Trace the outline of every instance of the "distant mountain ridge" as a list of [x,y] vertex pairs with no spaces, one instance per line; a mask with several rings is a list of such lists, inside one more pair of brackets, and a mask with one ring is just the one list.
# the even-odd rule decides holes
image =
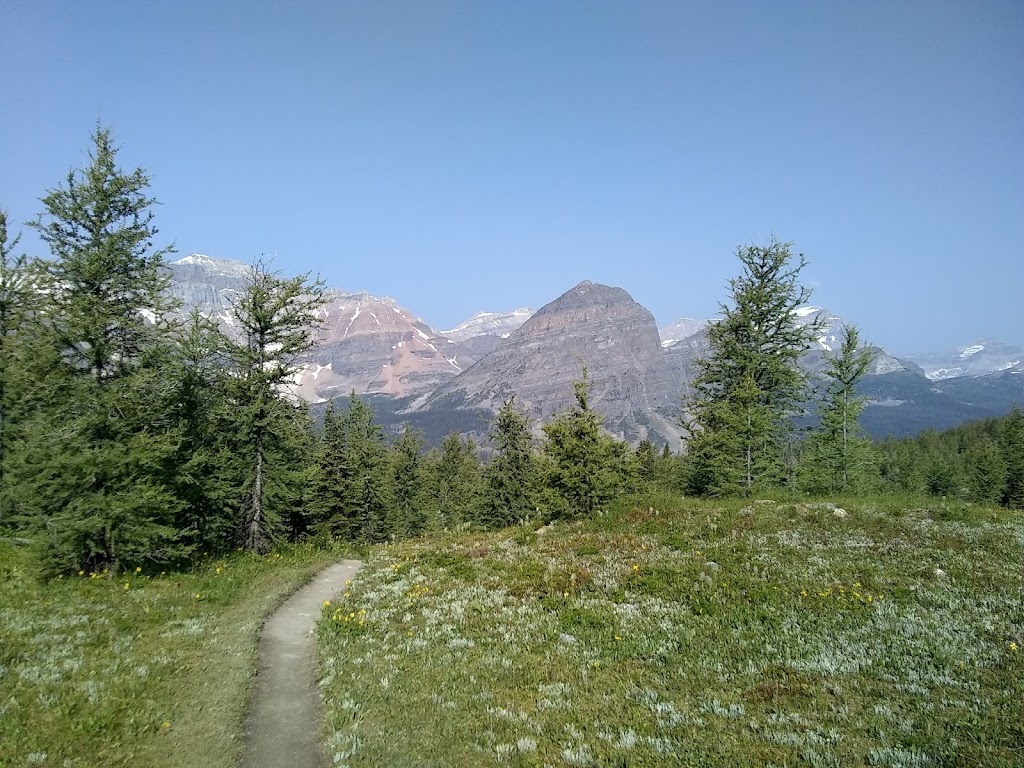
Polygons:
[[968,345],[943,353],[927,353],[908,356],[921,367],[928,378],[937,381],[961,377],[973,377],[991,374],[1011,369],[1024,363],[1024,348],[989,338],[982,338]]
[[[708,353],[707,327],[715,320],[684,318],[659,331],[652,315],[623,289],[584,281],[535,312],[526,308],[505,312],[481,312],[449,331],[437,331],[391,298],[331,289],[327,292],[318,342],[292,384],[295,393],[314,404],[355,393],[370,397],[386,423],[395,427],[403,421],[423,428],[433,443],[452,428],[483,435],[488,418],[512,392],[534,420],[534,428],[572,403],[572,384],[586,363],[593,384],[592,401],[610,431],[632,442],[646,437],[680,447],[682,403],[694,376],[694,361]],[[986,339],[950,354],[900,359],[877,347],[871,369],[860,389],[870,400],[860,420],[872,436],[911,434],[923,428],[953,426],[967,419],[1004,414],[1014,402],[1024,403],[1024,354],[1020,348]],[[231,331],[231,305],[244,287],[249,265],[193,253],[168,265],[172,294],[183,300],[183,313],[195,308]],[[823,371],[827,358],[838,350],[845,319],[819,306],[805,306],[793,312],[797,323],[819,322],[820,331],[801,364],[812,374]]]
[[483,336],[494,336],[505,338],[527,321],[535,312],[529,308],[519,308],[507,313],[480,312],[461,324],[450,330],[440,331],[442,335],[454,341],[464,341],[474,337]]

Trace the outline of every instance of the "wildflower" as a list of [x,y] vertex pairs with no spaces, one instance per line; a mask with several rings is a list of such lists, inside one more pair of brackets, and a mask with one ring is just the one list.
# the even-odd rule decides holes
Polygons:
[[124,590],[126,590],[126,591],[130,588],[130,584],[129,582],[125,582],[124,586]]
[[1018,646],[1016,642],[1011,641],[1009,644],[1009,649],[1014,652],[1018,650]]
[[616,635],[614,639],[617,641],[621,641],[621,636]]
[[808,595],[808,594],[807,590],[801,590],[801,593],[800,593],[802,597],[807,597]]
[[598,668],[600,664],[600,662],[599,661],[595,661],[594,660],[593,665],[594,668]]
[[330,600],[325,600],[323,604],[323,607],[326,608],[330,607],[331,603]]
[[222,567],[218,566],[216,569],[216,573],[217,575],[221,574],[222,570]]
[[141,573],[142,570],[141,567],[136,567],[135,572],[137,573]]
[[632,567],[633,571],[638,571],[639,569],[639,565],[634,563]]
[[167,729],[170,727],[170,722],[166,721],[164,721],[161,725],[162,728]]
[[200,600],[201,598],[201,594],[199,593],[195,593],[195,596],[194,596],[196,600]]
[[84,576],[84,570],[80,570],[78,573],[79,576]]

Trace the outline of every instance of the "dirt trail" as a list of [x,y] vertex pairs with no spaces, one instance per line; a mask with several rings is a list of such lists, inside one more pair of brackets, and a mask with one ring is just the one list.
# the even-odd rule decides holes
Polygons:
[[361,565],[360,561],[346,560],[329,567],[317,574],[310,583],[296,592],[266,621],[260,638],[258,670],[253,698],[246,722],[245,747],[241,768],[320,768],[328,764],[320,742],[322,718],[320,696],[317,684],[317,666],[314,628],[324,601],[333,598],[355,574]]

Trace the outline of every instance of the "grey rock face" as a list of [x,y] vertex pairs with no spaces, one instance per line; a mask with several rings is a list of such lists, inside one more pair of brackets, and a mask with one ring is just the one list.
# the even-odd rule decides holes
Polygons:
[[[360,394],[381,393],[401,397],[429,392],[461,371],[456,344],[438,334],[391,298],[333,290],[328,292],[326,305],[320,310],[321,325],[316,346],[292,383],[293,393],[311,402],[317,402],[354,391]],[[193,253],[170,264],[171,293],[182,300],[182,313],[186,314],[193,308],[218,321],[229,334],[234,322],[231,312],[232,302],[245,287],[250,267],[242,262],[219,259]]]
[[592,383],[591,403],[605,418],[608,430],[634,440],[654,430],[661,434],[671,425],[673,377],[661,354],[660,341],[654,317],[623,290],[584,281],[538,311],[506,339],[501,340],[493,351],[453,380],[441,386],[422,407],[484,407],[495,411],[514,392],[520,405],[535,419],[544,419],[571,406],[574,401],[572,382],[581,377],[581,360],[587,366]]

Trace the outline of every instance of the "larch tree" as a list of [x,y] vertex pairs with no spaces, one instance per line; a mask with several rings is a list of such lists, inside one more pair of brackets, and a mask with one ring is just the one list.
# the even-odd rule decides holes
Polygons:
[[264,554],[282,531],[283,516],[295,505],[308,463],[303,453],[308,447],[308,410],[286,397],[286,388],[299,369],[301,360],[314,344],[319,323],[317,311],[324,302],[324,286],[321,280],[311,281],[308,274],[285,279],[270,271],[266,262],[259,260],[251,267],[245,288],[232,308],[238,335],[225,340],[225,350],[231,374],[237,445],[244,467],[244,485],[240,502],[239,539],[243,549]]
[[32,225],[50,250],[47,304],[41,311],[60,358],[60,370],[42,383],[52,404],[38,413],[24,452],[24,497],[35,510],[47,568],[55,571],[105,566],[116,572],[122,565],[145,560],[168,561],[189,551],[174,523],[181,506],[169,484],[177,438],[168,415],[169,385],[159,369],[172,342],[166,315],[175,305],[164,293],[169,279],[162,269],[171,247],[154,247],[153,200],[148,194],[149,178],[141,167],[126,173],[116,165],[117,148],[108,129],[97,127],[86,167],[68,173],[64,184],[48,191],[42,199],[44,211]]
[[26,395],[33,389],[30,385],[32,375],[28,370],[39,351],[26,337],[36,316],[41,295],[37,265],[24,254],[15,254],[21,235],[9,237],[7,212],[0,208],[0,528],[9,523],[9,508],[12,503],[8,470],[11,461],[10,454],[23,418],[23,408]]
[[749,494],[756,488],[777,483],[783,474],[784,447],[792,432],[792,418],[805,395],[805,376],[797,364],[818,331],[815,324],[799,325],[793,312],[810,298],[810,290],[800,284],[799,275],[806,263],[804,256],[791,254],[792,245],[773,238],[768,246],[744,246],[736,251],[743,268],[740,276],[729,281],[731,302],[721,305],[721,320],[708,326],[709,355],[696,361],[697,375],[687,404],[690,420],[685,426],[692,432],[688,441],[689,491],[703,495]]
[[869,347],[861,347],[858,329],[846,325],[838,354],[827,359],[822,395],[819,406],[820,421],[817,428],[806,443],[799,474],[801,484],[806,491],[814,493],[839,493],[861,489],[878,473],[872,462],[870,441],[859,424],[857,419],[867,402],[865,397],[857,394],[856,387],[867,373],[874,357],[874,351]]

